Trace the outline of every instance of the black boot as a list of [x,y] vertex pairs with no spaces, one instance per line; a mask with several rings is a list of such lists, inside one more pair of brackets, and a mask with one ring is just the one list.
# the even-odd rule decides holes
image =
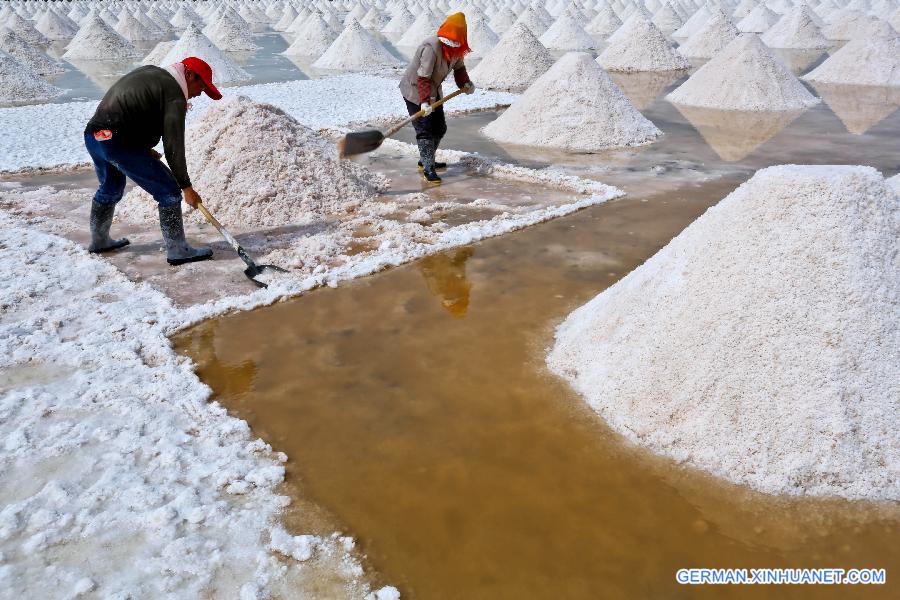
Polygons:
[[183,226],[182,211],[180,202],[168,207],[159,206],[160,225],[167,251],[167,262],[171,265],[177,265],[209,259],[213,254],[211,248],[193,248],[186,241]]
[[421,159],[423,179],[430,184],[436,185],[441,183],[441,179],[437,174],[435,170],[435,145],[433,139],[418,139],[418,145]]
[[93,201],[92,203],[89,222],[91,235],[91,242],[88,248],[89,252],[94,253],[101,253],[111,251],[125,246],[130,243],[127,238],[113,239],[109,235],[115,209],[115,204],[103,204]]
[[[446,170],[447,166],[447,163],[438,161],[434,161],[434,166],[435,170]],[[418,168],[421,172],[423,170],[422,160],[418,161]]]

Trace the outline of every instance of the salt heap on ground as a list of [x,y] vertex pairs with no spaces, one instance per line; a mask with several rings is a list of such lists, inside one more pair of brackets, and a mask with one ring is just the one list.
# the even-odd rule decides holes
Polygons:
[[667,2],[659,8],[653,16],[652,21],[664,34],[671,35],[684,24],[683,20],[679,14],[672,6],[672,2]]
[[824,37],[816,23],[809,7],[805,4],[801,4],[783,15],[780,20],[761,36],[762,41],[771,48],[790,49],[816,49],[829,47],[831,43]]
[[406,8],[401,6],[382,30],[383,34],[391,36],[402,36],[411,26],[415,22],[415,18]]
[[64,72],[63,67],[37,48],[24,40],[11,31],[0,27],[0,49],[7,52],[17,59],[25,64],[40,75],[54,75]]
[[470,72],[470,77],[477,86],[495,90],[521,90],[528,86],[553,65],[554,59],[548,49],[541,44],[528,28],[521,24],[514,24],[500,39],[496,46],[487,53],[481,61]]
[[352,21],[341,33],[322,56],[313,63],[313,67],[323,69],[348,70],[375,70],[402,66],[402,62],[391,54],[387,49],[356,21]]
[[[233,97],[211,104],[207,111],[187,130],[186,159],[194,185],[204,193],[204,202],[222,222],[248,227],[276,227],[308,223],[334,214],[352,210],[369,201],[387,186],[386,180],[354,162],[338,159],[335,145],[298,122],[278,108],[242,97]],[[135,187],[122,202],[122,214],[133,221],[152,222],[156,219],[156,204],[144,190]]]
[[469,45],[472,50],[469,56],[473,57],[483,57],[492,49],[496,46],[499,41],[499,37],[488,25],[484,19],[477,18],[468,23],[467,34],[467,40]]
[[166,66],[180,61],[187,57],[194,56],[201,58],[209,64],[213,72],[214,84],[219,85],[226,85],[250,80],[252,76],[227,56],[204,35],[196,25],[190,24],[181,37],[158,64],[160,66]]
[[251,27],[244,22],[239,20],[239,16],[226,13],[219,18],[214,27],[211,28],[209,38],[217,47],[224,51],[252,51],[260,48],[254,43]]
[[535,36],[540,37],[549,29],[549,25],[545,22],[539,12],[532,6],[530,6],[520,15],[516,21],[516,23],[520,23],[529,28]]
[[63,90],[52,85],[43,80],[36,72],[4,50],[0,50],[0,104],[18,104],[51,99],[62,94]]
[[17,13],[13,11],[2,25],[15,33],[30,44],[44,46],[50,44],[50,41],[41,33],[34,28],[30,22],[23,18]]
[[69,19],[58,14],[53,9],[47,9],[41,16],[35,24],[34,28],[50,40],[55,41],[72,39],[76,34],[78,29],[77,25]]
[[670,45],[664,34],[642,14],[633,14],[622,26],[596,61],[605,69],[616,71],[670,71],[690,68],[690,63]]
[[118,22],[114,29],[118,33],[124,38],[130,41],[146,41],[154,39],[158,39],[158,34],[153,32],[137,19],[128,9],[124,9],[122,12]]
[[622,24],[622,22],[611,8],[606,3],[597,8],[599,9],[597,15],[589,22],[585,28],[587,33],[596,35],[602,37],[607,37],[616,31]]
[[802,110],[819,102],[791,72],[782,62],[772,55],[755,34],[741,34],[716,56],[700,68],[685,82],[666,97],[669,101],[676,104],[726,110],[755,111],[777,111]]
[[430,12],[424,10],[415,20],[412,24],[396,42],[396,46],[417,47],[427,38],[435,35],[441,24]]
[[769,30],[779,19],[777,14],[770,10],[766,5],[761,3],[757,6],[745,17],[740,21],[736,25],[739,31],[753,33],[762,33]]
[[592,152],[614,147],[643,145],[652,142],[662,133],[635,108],[589,53],[571,52],[563,56],[544,74],[535,81],[516,102],[482,131],[489,137],[502,143],[548,147],[577,152]]
[[712,15],[683,45],[679,46],[678,51],[686,57],[701,58],[712,58],[740,34],[732,22],[722,12],[717,10]]
[[672,458],[767,493],[836,496],[852,499],[900,501],[900,482],[893,467],[900,464],[898,385],[900,378],[900,278],[900,199],[873,168],[854,166],[779,166],[764,169],[693,223],[642,266],[577,310],[560,326],[547,364],[570,383],[609,424],[626,438]]
[[169,52],[174,46],[176,42],[175,40],[165,40],[159,42],[145,57],[140,63],[144,65],[159,65]]
[[540,42],[549,49],[570,51],[577,50],[590,50],[596,48],[596,43],[573,16],[567,10],[539,38]]
[[895,33],[888,32],[887,37],[870,36],[852,40],[838,50],[818,67],[803,77],[803,79],[819,83],[895,87],[900,86],[900,37]]
[[67,46],[67,50],[62,57],[68,60],[72,59],[89,60],[122,60],[140,57],[141,53],[128,41],[111,28],[104,20],[97,15],[93,15],[86,22]]
[[685,22],[683,26],[671,34],[673,38],[680,41],[685,40],[695,33],[709,20],[711,13],[707,6],[702,6],[692,14]]
[[338,36],[328,24],[317,14],[313,14],[297,34],[293,43],[282,54],[289,55],[320,56],[331,46]]

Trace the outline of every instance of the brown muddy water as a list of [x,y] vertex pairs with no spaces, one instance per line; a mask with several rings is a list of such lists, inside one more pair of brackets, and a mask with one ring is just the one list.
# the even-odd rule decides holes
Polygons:
[[889,597],[890,587],[683,588],[675,582],[675,571],[685,567],[885,567],[889,581],[900,565],[896,531],[900,526],[897,509],[835,501],[809,501],[765,496],[720,482],[629,445],[608,429],[574,392],[545,369],[544,357],[555,327],[568,313],[639,265],[706,209],[734,188],[739,180],[728,178],[659,196],[610,202],[518,233],[449,252],[332,289],[322,289],[286,303],[210,321],[180,335],[174,343],[197,362],[199,376],[213,388],[217,399],[251,424],[256,434],[288,454],[289,488],[305,503],[287,518],[299,533],[309,527],[307,499],[330,512],[327,520],[357,538],[372,568],[410,598],[507,598],[814,597]]

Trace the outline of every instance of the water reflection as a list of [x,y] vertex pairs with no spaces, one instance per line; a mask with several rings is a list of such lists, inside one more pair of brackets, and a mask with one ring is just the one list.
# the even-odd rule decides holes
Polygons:
[[423,277],[430,292],[435,296],[440,297],[442,306],[454,317],[460,319],[466,317],[472,285],[466,278],[466,262],[475,251],[470,247],[456,249],[453,253],[442,253],[426,257],[417,263],[418,268]]
[[823,49],[769,49],[775,55],[796,75],[801,74],[818,61],[825,53]]
[[640,110],[645,109],[664,93],[667,88],[687,75],[687,69],[677,71],[651,72],[624,73],[620,72],[609,72],[610,77],[621,89],[634,106]]
[[777,134],[804,112],[803,110],[772,112],[755,112],[733,111],[675,105],[678,110],[690,124],[694,126],[706,142],[722,160],[730,162],[740,161]]
[[68,61],[104,92],[106,91],[124,75],[137,66],[134,61],[102,61],[73,59]]
[[863,134],[895,111],[900,105],[900,89],[894,88],[870,86],[853,86],[810,82],[825,103],[844,125],[849,132],[855,134]]

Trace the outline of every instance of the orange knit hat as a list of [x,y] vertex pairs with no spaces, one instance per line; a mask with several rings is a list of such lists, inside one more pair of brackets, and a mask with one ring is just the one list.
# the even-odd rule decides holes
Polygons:
[[449,16],[437,31],[437,36],[442,37],[455,42],[459,44],[459,47],[449,47],[445,45],[442,46],[445,59],[449,62],[451,55],[456,55],[463,56],[471,51],[467,42],[467,26],[465,16],[462,12],[458,12]]

